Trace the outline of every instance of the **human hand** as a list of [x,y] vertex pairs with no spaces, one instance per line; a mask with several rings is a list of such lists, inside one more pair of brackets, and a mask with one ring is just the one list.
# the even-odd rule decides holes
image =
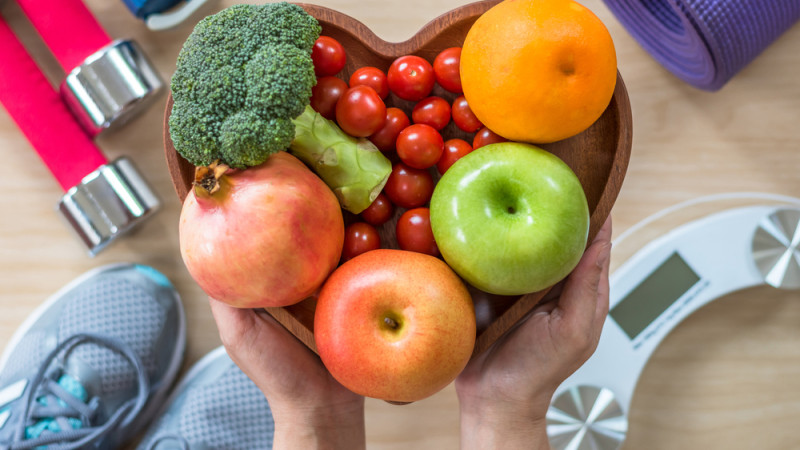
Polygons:
[[609,267],[611,224],[610,217],[597,235],[577,266],[565,281],[555,287],[529,315],[485,352],[472,360],[456,380],[456,389],[460,403],[462,448],[549,448],[546,433],[546,413],[556,388],[589,358],[596,348],[609,307]]
[[264,394],[269,402],[275,424],[274,449],[319,448],[341,448],[356,449],[365,447],[364,412],[364,399],[345,388],[333,378],[317,356],[291,334],[264,310],[235,308],[213,299],[209,299],[213,316],[217,324],[222,342],[232,360],[248,375]]

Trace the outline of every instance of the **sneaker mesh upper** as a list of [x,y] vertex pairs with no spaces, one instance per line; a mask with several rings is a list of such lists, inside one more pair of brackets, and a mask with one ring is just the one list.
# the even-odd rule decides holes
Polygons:
[[27,333],[20,341],[6,364],[6,368],[0,373],[0,386],[5,386],[30,375],[31,369],[38,367],[40,363],[46,356],[50,347],[46,344],[47,338],[47,334],[45,330],[38,330]]
[[181,434],[191,443],[201,443],[212,448],[236,450],[265,449],[270,448],[274,431],[274,426],[268,404],[262,393],[246,375],[233,365],[217,382],[195,393],[187,401],[180,419]]
[[[113,278],[107,277],[90,286],[82,292],[80,301],[72,301],[64,311],[58,333],[59,341],[78,333],[89,331],[93,333],[121,338],[140,356],[142,362],[148,373],[153,374],[156,369],[153,344],[156,340],[165,320],[165,310],[155,301],[142,302],[141,297],[148,294],[139,286],[123,278]],[[131,369],[130,364],[121,356],[94,344],[89,344],[75,348],[74,355],[95,369],[101,376],[102,392],[114,392],[128,390],[135,386],[135,373]]]
[[183,443],[192,449],[211,450],[267,450],[273,447],[274,425],[269,405],[263,394],[249,378],[233,363],[222,348],[218,348],[195,365],[177,387],[174,399],[151,426],[145,437],[139,444],[136,450],[166,450],[181,449]]

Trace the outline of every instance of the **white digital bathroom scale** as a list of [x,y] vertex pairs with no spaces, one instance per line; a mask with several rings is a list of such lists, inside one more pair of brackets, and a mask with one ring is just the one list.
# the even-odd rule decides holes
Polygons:
[[615,270],[610,278],[610,308],[597,349],[590,359],[557,389],[547,414],[547,432],[553,449],[578,450],[617,450],[626,438],[631,400],[639,377],[648,360],[666,336],[682,321],[704,305],[727,294],[754,286],[769,285],[779,289],[800,289],[800,200],[791,203],[776,205],[753,205],[723,210],[684,224],[649,242]]

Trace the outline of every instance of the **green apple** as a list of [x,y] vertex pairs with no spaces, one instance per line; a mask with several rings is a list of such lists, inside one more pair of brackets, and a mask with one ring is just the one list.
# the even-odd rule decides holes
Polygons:
[[578,263],[586,246],[589,224],[589,212],[586,197],[580,182],[571,168],[555,155],[535,146],[513,142],[503,142],[479,148],[459,160],[444,174],[435,187],[430,206],[430,218],[434,237],[444,259],[465,281],[486,292],[504,295],[519,295],[544,289],[566,277]]

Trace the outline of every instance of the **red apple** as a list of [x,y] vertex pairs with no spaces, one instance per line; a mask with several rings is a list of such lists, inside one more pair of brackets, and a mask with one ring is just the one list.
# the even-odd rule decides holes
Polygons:
[[315,313],[314,332],[317,349],[322,361],[335,379],[352,391],[361,395],[395,402],[411,402],[425,398],[437,392],[453,381],[469,361],[475,344],[476,326],[473,301],[465,285],[446,263],[432,256],[403,250],[379,249],[362,254],[348,261],[333,272],[321,289]]

